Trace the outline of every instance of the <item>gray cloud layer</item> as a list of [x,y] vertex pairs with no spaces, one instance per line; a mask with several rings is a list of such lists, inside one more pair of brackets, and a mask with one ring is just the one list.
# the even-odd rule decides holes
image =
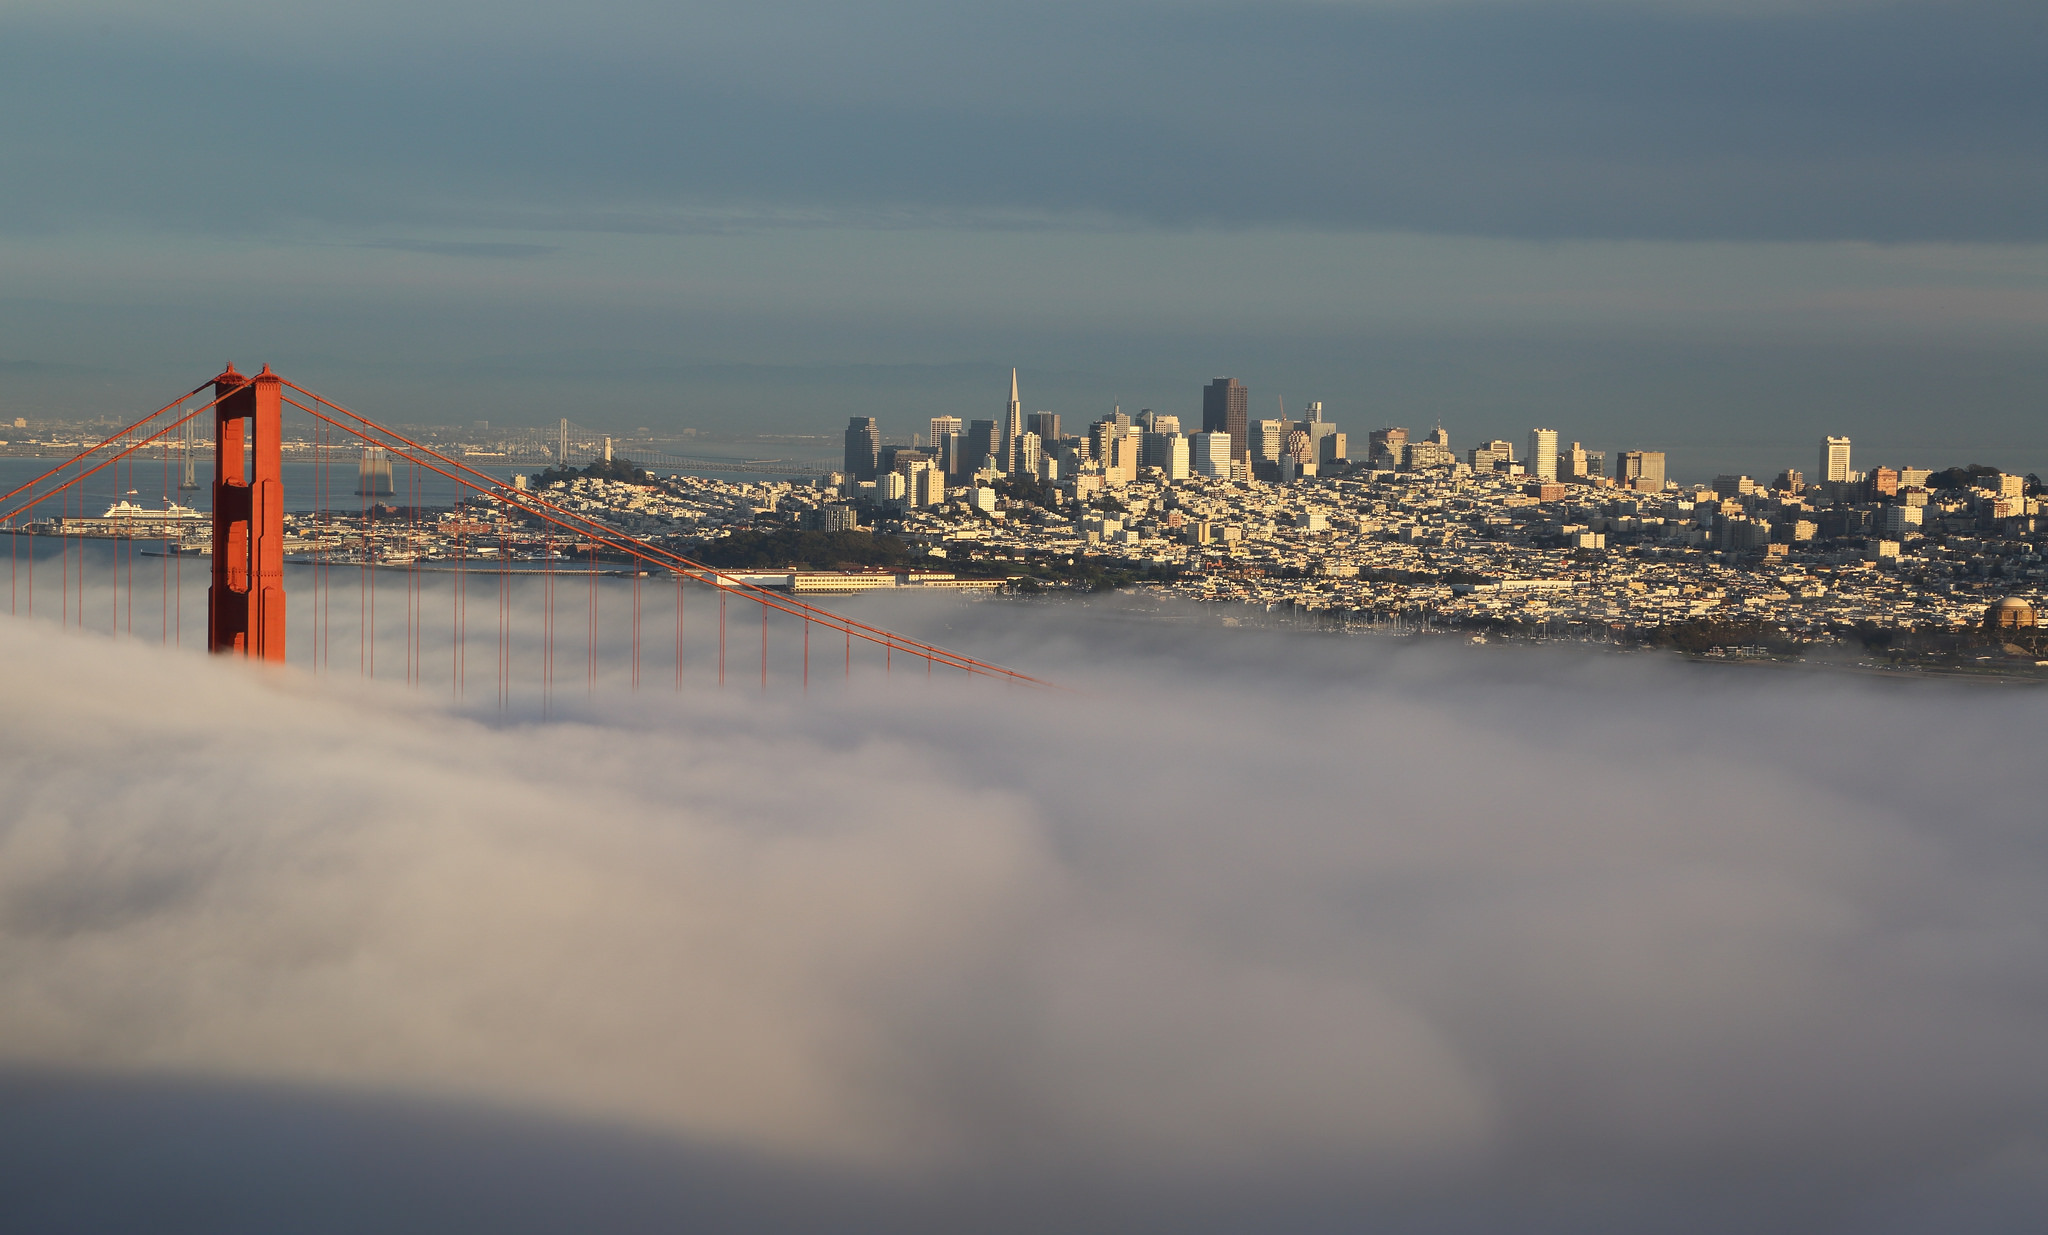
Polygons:
[[574,20],[502,6],[447,6],[347,19],[210,11],[186,17],[26,14],[12,19],[0,71],[0,102],[17,120],[4,147],[9,165],[40,173],[8,177],[0,212],[15,228],[67,226],[94,217],[210,231],[411,225],[670,230],[811,219],[893,224],[1305,225],[1531,236],[2040,240],[2048,178],[2044,31],[2035,6],[2013,0],[1714,10],[1612,5],[1006,5],[972,11],[925,4],[577,8]]
[[1219,632],[1204,614],[1113,605],[1041,610],[942,604],[864,610],[1081,685],[1085,695],[1037,695],[860,669],[851,690],[820,675],[805,707],[778,663],[779,691],[603,697],[568,723],[489,725],[397,690],[278,678],[4,622],[12,701],[0,743],[0,1060],[20,1069],[262,1082],[468,1101],[636,1128],[757,1165],[760,1179],[864,1189],[867,1219],[951,1196],[985,1219],[995,1198],[1096,1228],[1205,1212],[1210,1223],[1514,1229],[1931,1229],[2016,1222],[2048,1192],[2048,848],[2040,831],[2037,696],[1787,675],[1695,672],[1666,662]]

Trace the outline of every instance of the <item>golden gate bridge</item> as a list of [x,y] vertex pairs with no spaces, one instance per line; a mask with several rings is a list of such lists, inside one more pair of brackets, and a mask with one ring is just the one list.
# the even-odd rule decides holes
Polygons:
[[[0,526],[10,541],[10,613],[34,616],[39,541],[54,531],[61,544],[59,615],[64,623],[135,639],[136,549],[145,540],[158,539],[160,643],[184,643],[184,545],[167,518],[117,531],[111,578],[95,583],[109,590],[106,612],[87,619],[86,539],[67,517],[34,525],[38,511],[84,509],[84,482],[125,462],[132,492],[138,454],[156,445],[170,490],[169,436],[196,422],[213,426],[214,471],[209,522],[205,644],[211,653],[332,671],[335,603],[353,575],[360,673],[377,676],[377,576],[402,565],[406,574],[405,677],[417,686],[427,678],[428,645],[447,618],[449,681],[458,698],[468,692],[471,599],[493,603],[495,627],[494,670],[499,706],[508,706],[518,678],[538,685],[544,705],[560,684],[557,659],[568,589],[585,575],[585,685],[593,691],[600,676],[600,576],[630,577],[630,683],[640,689],[648,619],[674,624],[674,688],[684,685],[686,584],[711,589],[717,597],[717,681],[727,680],[729,599],[751,602],[759,612],[759,682],[765,692],[770,680],[771,618],[797,646],[803,688],[811,684],[813,635],[825,637],[824,657],[851,679],[857,648],[879,656],[885,674],[913,666],[1043,688],[1042,680],[784,595],[630,534],[489,474],[465,460],[356,413],[271,371],[242,375],[230,364],[222,373],[0,496]],[[283,429],[287,407],[313,421],[316,443],[312,554],[293,561],[311,591],[310,645],[288,658]],[[414,499],[409,506],[383,505],[365,496],[354,520],[331,509],[330,445],[375,447],[412,467]],[[453,554],[436,564],[414,550],[392,563],[389,533],[397,526],[402,543],[418,545],[422,519],[417,478],[435,475],[501,518],[467,519],[461,502],[443,522]],[[540,636],[527,664],[518,664],[513,576],[541,575]],[[444,571],[446,603],[428,630],[429,591],[422,571]],[[24,515],[43,535],[24,537]],[[47,563],[43,563],[45,613],[49,610]],[[529,566],[514,571],[522,551]]]

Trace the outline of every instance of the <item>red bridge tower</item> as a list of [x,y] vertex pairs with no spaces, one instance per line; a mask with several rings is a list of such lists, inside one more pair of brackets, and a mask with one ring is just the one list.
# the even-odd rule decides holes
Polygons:
[[281,459],[282,379],[266,366],[253,378],[238,373],[231,364],[215,378],[216,469],[213,490],[212,580],[208,600],[209,651],[280,662],[285,660],[286,603],[282,577],[283,553]]

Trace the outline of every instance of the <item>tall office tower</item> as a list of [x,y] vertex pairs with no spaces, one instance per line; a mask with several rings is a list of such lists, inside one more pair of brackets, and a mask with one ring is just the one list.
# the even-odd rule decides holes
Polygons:
[[945,500],[945,474],[935,466],[927,466],[912,472],[912,498],[915,505],[921,507],[933,507],[943,505]]
[[1267,419],[1252,422],[1249,433],[1250,457],[1255,461],[1275,464],[1279,461],[1290,425],[1286,420]]
[[947,415],[931,417],[929,424],[929,434],[928,445],[936,458],[940,445],[946,433],[957,433],[962,431],[964,427],[962,419],[956,416]]
[[1144,459],[1144,431],[1134,425],[1125,428],[1112,439],[1110,455],[1105,459],[1106,471],[1120,475],[1127,482],[1136,482]]
[[1534,479],[1554,482],[1557,478],[1558,433],[1555,429],[1531,429],[1529,434],[1530,456],[1527,462],[1528,474]]
[[1179,435],[1183,431],[1178,415],[1154,413],[1150,424],[1147,428],[1147,432],[1169,435]]
[[1851,477],[1851,442],[1848,437],[1824,437],[1820,450],[1820,470],[1818,479],[1825,482],[1847,482]]
[[[194,421],[188,420],[183,423],[183,458],[181,480],[178,487],[182,491],[198,490],[199,486],[196,479],[193,455],[194,431]],[[17,427],[26,427],[21,419],[17,418]]]
[[932,444],[931,453],[940,470],[947,476],[960,475],[965,445],[965,434],[957,430],[942,433]]
[[1042,441],[1035,432],[1026,431],[1020,434],[1017,445],[1013,452],[1014,474],[1026,477],[1034,477],[1038,474],[1042,448]]
[[877,421],[871,417],[851,417],[845,435],[844,470],[850,479],[858,481],[871,481],[876,478],[880,447],[880,436]]
[[1400,464],[1408,437],[1408,431],[1398,426],[1371,431],[1368,442],[1370,463],[1374,468],[1390,469]]
[[1440,424],[1429,434],[1429,439],[1447,451],[1450,446],[1450,440],[1447,430]]
[[1486,443],[1483,448],[1492,452],[1501,460],[1512,463],[1517,460],[1512,443],[1501,439],[1493,439]]
[[1558,472],[1564,478],[1584,483],[1601,478],[1605,473],[1605,456],[1603,451],[1586,449],[1581,443],[1573,442],[1569,447],[1558,452]]
[[1231,476],[1231,442],[1229,434],[1220,431],[1196,434],[1191,438],[1192,450],[1191,466],[1196,473],[1208,477],[1227,479]]
[[966,447],[961,465],[961,474],[971,474],[981,470],[997,458],[1000,447],[1000,424],[991,420],[975,420],[970,422],[966,438]]
[[921,448],[897,445],[882,446],[878,452],[877,473],[895,472],[909,475],[916,463],[929,461],[933,457]]
[[1017,370],[1013,368],[1011,391],[998,452],[999,470],[1006,474],[1018,471],[1016,456],[1020,437],[1023,430],[1021,406],[1018,389]]
[[1058,441],[1061,436],[1059,414],[1048,411],[1034,412],[1031,418],[1031,431],[1036,432],[1044,446]]
[[1217,377],[1203,390],[1203,432],[1223,432],[1230,435],[1233,460],[1249,462],[1247,436],[1249,393],[1247,388],[1233,378]]
[[1664,452],[1624,451],[1618,453],[1615,477],[1618,483],[1636,491],[1661,492],[1666,482]]
[[356,495],[372,497],[394,495],[392,464],[388,452],[381,447],[369,446],[364,449],[359,464],[359,483]]
[[1184,481],[1190,476],[1190,438],[1175,432],[1166,438],[1166,446],[1163,456],[1157,464],[1161,469],[1165,480],[1172,482]]
[[1105,462],[1109,459],[1111,441],[1122,432],[1122,428],[1112,419],[1107,418],[1092,423],[1089,428],[1086,440],[1089,446],[1089,456],[1095,460]]
[[1323,404],[1319,401],[1311,401],[1306,407],[1304,416],[1305,422],[1313,424],[1324,423],[1323,410]]

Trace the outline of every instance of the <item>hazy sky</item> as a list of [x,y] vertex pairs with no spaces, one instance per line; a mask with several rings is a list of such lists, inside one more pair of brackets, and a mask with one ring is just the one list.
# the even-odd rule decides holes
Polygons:
[[1350,429],[1444,421],[1458,444],[1543,423],[1596,447],[1669,446],[1680,474],[1805,465],[1821,432],[1850,433],[1868,462],[1991,462],[2048,471],[2048,77],[2048,25],[2033,2],[1685,2],[1130,3],[362,4],[318,10],[240,3],[86,3],[4,5],[0,52],[0,412],[123,411],[188,387],[222,361],[269,362],[332,395],[400,419],[546,421],[831,431],[857,412],[903,437],[930,414],[994,415],[1010,364],[1025,369],[1025,402],[1086,421],[1116,404],[1191,413],[1209,376],[1245,379],[1261,412],[1318,398]]
[[[778,625],[776,685],[764,701],[749,682],[624,694],[623,628],[605,636],[611,683],[588,705],[565,656],[566,719],[450,710],[439,688],[276,675],[28,621],[0,622],[13,706],[0,719],[0,1216],[10,1230],[919,1230],[2032,1232],[2048,1199],[2048,849],[2040,830],[2040,692],[1497,647],[1224,630],[1214,608],[918,600],[859,604],[860,615],[1046,674],[1085,693],[1039,694],[858,662],[851,687],[824,671],[797,693],[794,628]],[[530,587],[516,605],[521,631],[539,629]]]

